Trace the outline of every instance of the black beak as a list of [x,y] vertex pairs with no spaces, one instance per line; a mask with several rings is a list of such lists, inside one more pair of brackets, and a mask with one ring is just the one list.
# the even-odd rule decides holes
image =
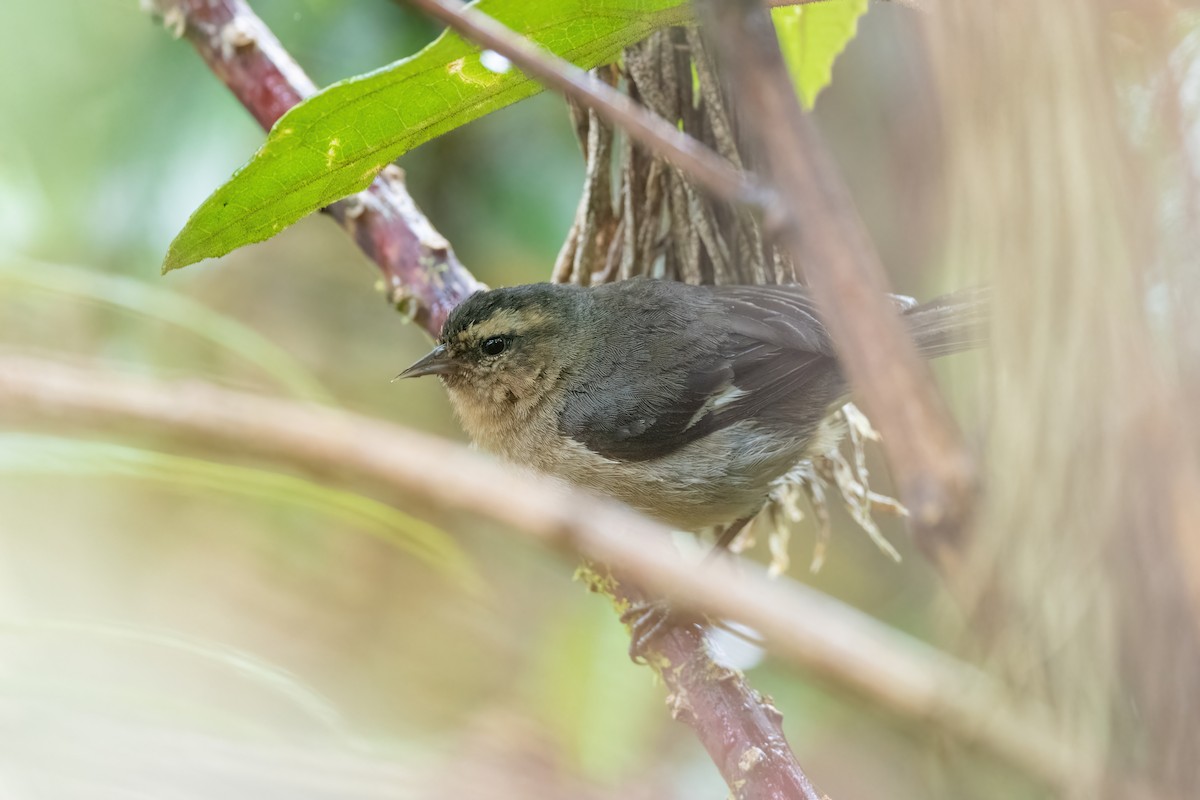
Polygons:
[[393,380],[432,375],[444,375],[455,370],[455,364],[452,358],[448,355],[445,345],[439,344],[429,353],[396,376]]

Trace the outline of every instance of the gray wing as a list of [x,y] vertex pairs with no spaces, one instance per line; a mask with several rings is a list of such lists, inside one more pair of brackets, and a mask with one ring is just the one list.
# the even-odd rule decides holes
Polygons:
[[615,285],[600,310],[630,321],[606,341],[596,343],[584,384],[570,396],[560,421],[560,430],[599,454],[616,460],[641,461],[664,457],[713,431],[744,420],[757,419],[804,425],[818,423],[829,404],[844,391],[828,334],[807,294],[800,287],[774,286],[697,287],[668,282],[638,281],[631,285]]

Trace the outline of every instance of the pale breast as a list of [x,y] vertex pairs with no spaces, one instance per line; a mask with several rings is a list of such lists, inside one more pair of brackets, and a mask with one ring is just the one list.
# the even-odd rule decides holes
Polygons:
[[799,442],[758,430],[753,422],[745,422],[690,443],[666,457],[642,461],[620,461],[601,456],[575,440],[563,437],[554,429],[541,428],[535,437],[527,429],[517,445],[498,452],[504,457],[598,493],[615,498],[677,529],[693,531],[727,523],[756,513],[764,503],[771,482],[789,470],[802,455]]
[[[559,431],[559,410],[550,404],[511,406],[503,416],[464,406],[471,397],[451,395],[464,427],[477,445],[509,461],[564,480],[597,493],[615,498],[677,529],[692,531],[728,523],[756,513],[763,505],[772,482],[790,470],[799,460],[825,445],[829,436],[791,435],[749,420],[718,430],[657,459],[626,461],[606,458]],[[492,405],[499,399],[485,401]]]

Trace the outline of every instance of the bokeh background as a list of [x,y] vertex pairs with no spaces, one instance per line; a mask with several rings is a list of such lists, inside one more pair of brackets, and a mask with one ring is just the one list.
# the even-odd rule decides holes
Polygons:
[[[165,444],[15,426],[0,418],[0,796],[16,798],[251,797],[719,798],[725,794],[720,777],[687,728],[670,720],[653,674],[628,662],[626,635],[607,603],[574,581],[571,561],[486,527],[446,530],[484,581],[476,592],[340,512],[273,491],[231,491],[245,476],[224,465],[171,462]],[[315,216],[261,245],[160,278],[160,257],[193,208],[254,152],[263,133],[191,51],[128,0],[46,0],[7,6],[0,32],[0,349],[171,379],[196,378],[264,393],[317,396],[343,408],[461,439],[437,382],[388,382],[430,344],[383,301],[372,266],[331,221]],[[883,2],[872,7],[815,111],[899,291],[925,297],[949,285],[936,243],[944,232],[938,111],[918,11]],[[494,286],[545,279],[574,213],[584,169],[562,100],[541,94],[423,146],[401,159],[412,195],[478,278]],[[785,715],[785,729],[806,768],[833,798],[1020,797],[1028,788],[1000,768],[960,756],[948,767],[941,741],[731,640],[728,648]],[[793,575],[905,631],[944,647],[957,639],[959,625],[935,577],[897,524],[884,520],[885,532],[905,557],[895,565],[835,509],[835,534],[824,570],[806,574],[814,530],[801,522],[792,540]],[[436,27],[390,0],[255,0],[252,5],[320,86],[415,52],[436,35]],[[968,358],[938,369],[952,395],[973,365]]]

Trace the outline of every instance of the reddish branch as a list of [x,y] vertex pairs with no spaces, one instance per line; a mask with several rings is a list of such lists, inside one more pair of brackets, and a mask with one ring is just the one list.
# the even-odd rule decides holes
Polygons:
[[[433,336],[437,335],[448,312],[481,286],[458,260],[448,242],[432,226],[407,193],[399,169],[388,168],[365,190],[326,208],[382,271],[389,300]],[[151,4],[170,29],[188,39],[215,75],[230,89],[265,130],[270,128],[287,110],[315,92],[316,87],[272,33],[243,0],[152,0]]]
[[[783,715],[770,702],[751,687],[741,672],[719,664],[711,657],[705,628],[698,623],[674,625],[653,643],[648,658],[669,691],[668,704],[674,718],[691,726],[730,788],[732,797],[738,800],[830,800],[815,788],[802,769],[782,730]],[[620,580],[605,588],[621,605],[636,605],[657,600],[655,596],[643,594],[630,581]]]
[[903,500],[910,513],[918,545],[945,569],[957,562],[960,540],[973,504],[976,475],[974,465],[941,398],[927,366],[922,362],[888,298],[886,274],[843,178],[828,153],[811,119],[803,113],[782,56],[770,15],[761,0],[695,0],[705,28],[717,45],[746,128],[763,152],[768,175],[778,196],[782,218],[775,221],[778,235],[802,270],[821,308],[841,360],[862,403],[877,428]]

